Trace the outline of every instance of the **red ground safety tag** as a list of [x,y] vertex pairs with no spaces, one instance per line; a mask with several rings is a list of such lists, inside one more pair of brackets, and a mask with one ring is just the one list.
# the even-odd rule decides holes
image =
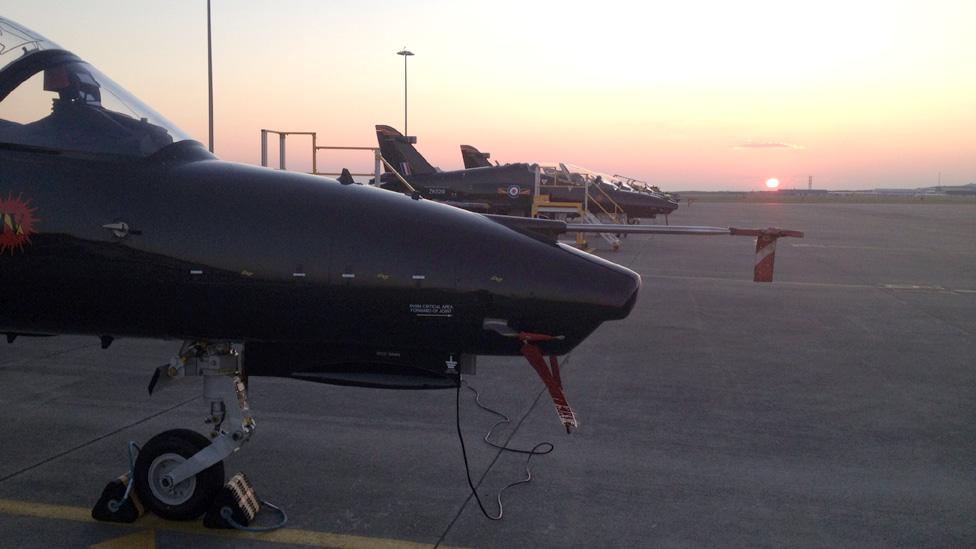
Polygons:
[[523,339],[523,344],[521,348],[521,352],[536,371],[545,384],[555,406],[557,413],[567,432],[571,433],[571,428],[578,428],[578,423],[574,413],[565,397],[561,384],[558,363],[555,356],[550,356],[550,365],[547,365],[539,347]]

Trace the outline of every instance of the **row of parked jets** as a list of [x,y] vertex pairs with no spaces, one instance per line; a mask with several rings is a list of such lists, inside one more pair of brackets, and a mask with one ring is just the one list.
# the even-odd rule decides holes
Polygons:
[[426,198],[443,202],[481,213],[520,216],[531,216],[535,193],[545,194],[549,202],[586,204],[588,212],[617,222],[634,222],[672,213],[679,207],[676,199],[643,182],[594,172],[566,164],[541,164],[519,163],[499,165],[489,162],[490,155],[468,145],[460,145],[465,169],[445,171],[435,168],[414,146],[415,140],[386,125],[376,125],[376,134],[381,153],[403,175],[399,176],[390,170],[381,178],[380,187],[390,190],[408,192],[401,178]]

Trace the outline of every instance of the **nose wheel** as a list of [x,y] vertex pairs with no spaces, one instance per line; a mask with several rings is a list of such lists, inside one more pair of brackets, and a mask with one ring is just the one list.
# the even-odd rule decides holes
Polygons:
[[139,452],[134,469],[136,489],[140,499],[147,508],[160,517],[172,520],[194,520],[206,512],[224,483],[224,470],[222,460],[178,483],[171,482],[170,473],[212,443],[206,437],[194,431],[183,429],[174,429],[158,434],[147,442]]

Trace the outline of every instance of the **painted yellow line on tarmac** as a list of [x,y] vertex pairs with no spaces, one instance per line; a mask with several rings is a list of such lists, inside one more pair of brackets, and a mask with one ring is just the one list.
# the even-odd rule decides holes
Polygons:
[[130,534],[95,544],[89,546],[89,549],[155,549],[155,530],[144,530],[134,534]]
[[256,533],[227,530],[206,529],[201,522],[188,522],[166,521],[149,513],[131,524],[98,522],[91,518],[90,510],[86,508],[12,500],[0,499],[0,514],[30,517],[152,530],[172,531],[214,537],[255,540],[265,542],[342,549],[418,549],[431,547],[432,543],[420,543],[394,539],[358,536],[316,531],[286,528],[270,532]]
[[80,507],[73,507],[12,500],[0,499],[0,513],[9,515],[28,516],[61,520],[81,522],[95,522],[91,517],[90,510]]

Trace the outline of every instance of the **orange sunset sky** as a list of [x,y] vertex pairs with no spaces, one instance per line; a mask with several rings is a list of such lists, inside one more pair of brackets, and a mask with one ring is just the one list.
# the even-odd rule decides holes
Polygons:
[[[805,187],[809,174],[818,188],[916,187],[942,184],[976,183],[976,3],[972,0],[894,1],[568,2],[213,0],[217,156],[229,160],[258,164],[260,128],[319,132],[323,144],[375,146],[374,124],[403,127],[403,59],[394,53],[405,46],[417,55],[409,60],[409,128],[424,156],[444,170],[462,167],[458,144],[472,144],[501,161],[561,161],[647,180],[667,190],[761,190],[767,178],[778,177],[784,187]],[[0,13],[79,54],[199,140],[207,143],[206,1],[0,0]],[[319,154],[320,168],[368,170],[371,162],[365,155]],[[288,148],[290,169],[310,169],[308,142],[294,137]]]

